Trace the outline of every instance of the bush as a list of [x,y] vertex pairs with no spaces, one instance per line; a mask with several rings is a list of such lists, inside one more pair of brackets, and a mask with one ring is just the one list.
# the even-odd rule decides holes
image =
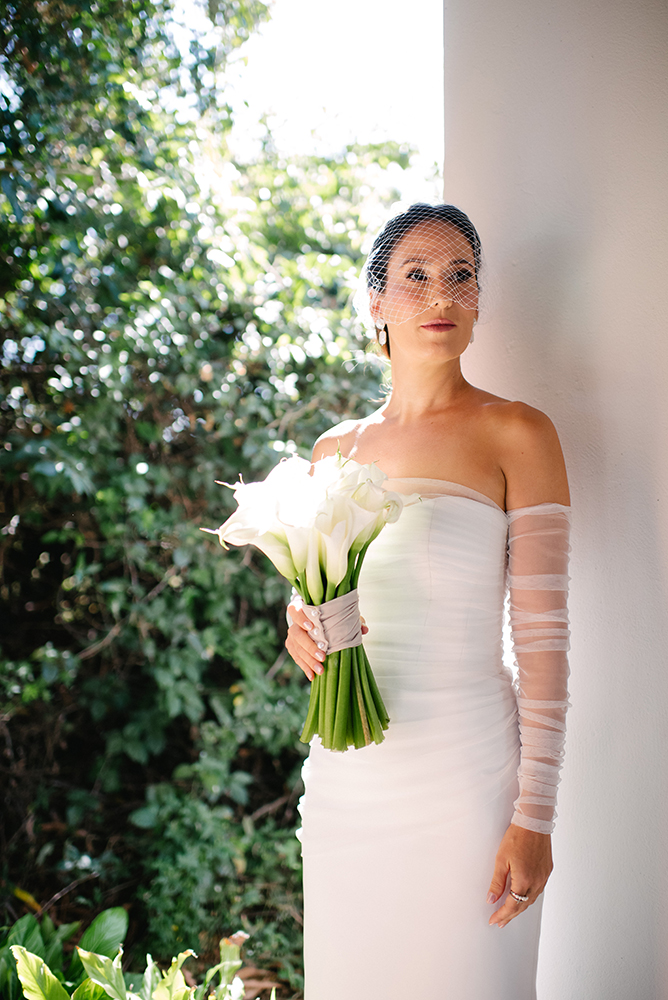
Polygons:
[[334,421],[372,408],[379,391],[380,361],[364,354],[364,339],[349,311],[350,288],[358,271],[370,189],[409,161],[398,146],[351,147],[336,157],[284,159],[267,138],[257,163],[233,164],[224,142],[230,116],[224,98],[224,57],[267,11],[254,0],[210,0],[216,30],[181,55],[170,36],[170,6],[141,0],[81,0],[69,6],[49,1],[6,4],[1,19],[5,42],[0,93],[3,167],[0,200],[0,323],[3,345],[0,461],[3,477],[1,616],[9,626],[2,637],[2,811],[0,833],[6,912],[15,919],[27,892],[52,906],[58,921],[84,919],[112,904],[130,904],[129,946],[167,958],[185,944],[212,956],[219,933],[239,924],[253,934],[249,955],[276,963],[296,989],[300,981],[300,877],[294,830],[303,750],[297,739],[307,702],[307,687],[283,650],[286,587],[265,558],[250,551],[224,553],[197,530],[218,525],[232,508],[231,494],[213,481],[260,478],[286,453],[308,454],[313,439]]

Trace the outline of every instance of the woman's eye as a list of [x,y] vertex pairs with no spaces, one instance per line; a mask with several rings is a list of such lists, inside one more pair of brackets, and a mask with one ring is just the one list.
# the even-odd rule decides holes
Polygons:
[[428,280],[428,276],[421,268],[417,268],[408,272],[407,277],[409,279],[420,282]]
[[455,282],[460,283],[465,283],[473,278],[473,273],[467,269],[459,269],[453,276]]

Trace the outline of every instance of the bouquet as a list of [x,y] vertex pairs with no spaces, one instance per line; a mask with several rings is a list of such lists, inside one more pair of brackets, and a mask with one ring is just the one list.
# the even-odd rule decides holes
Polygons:
[[263,482],[231,485],[239,508],[220,528],[209,532],[217,535],[223,546],[252,544],[264,552],[297,592],[314,627],[310,634],[317,641],[324,640],[326,655],[323,674],[316,674],[312,682],[308,713],[300,739],[307,744],[316,733],[328,749],[344,751],[350,746],[358,748],[383,741],[389,718],[363,646],[357,598],[357,583],[366,551],[385,525],[398,519],[405,503],[415,500],[381,488],[387,476],[375,467],[343,458],[340,453],[312,464],[296,456],[280,462]]

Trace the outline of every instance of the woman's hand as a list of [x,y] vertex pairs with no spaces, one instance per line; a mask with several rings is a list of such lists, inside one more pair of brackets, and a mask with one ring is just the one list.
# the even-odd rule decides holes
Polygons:
[[322,662],[325,658],[325,646],[322,642],[318,644],[310,637],[309,633],[313,627],[313,623],[309,620],[301,607],[292,603],[288,605],[288,613],[294,623],[289,627],[285,645],[290,655],[295,662],[306,675],[309,681],[313,680],[315,673],[321,674],[324,668]]
[[496,857],[494,874],[490,886],[488,902],[495,903],[504,893],[506,885],[519,895],[528,895],[527,901],[517,901],[509,893],[503,905],[490,917],[489,924],[503,927],[534,902],[543,891],[553,867],[550,835],[537,833],[511,824],[506,831]]
[[[288,613],[294,623],[289,627],[285,645],[290,655],[311,682],[316,672],[321,675],[324,669],[323,662],[326,656],[324,642],[316,643],[309,634],[313,627],[313,623],[308,619],[301,606],[291,603],[288,607]],[[366,634],[368,630],[362,618],[362,633]]]

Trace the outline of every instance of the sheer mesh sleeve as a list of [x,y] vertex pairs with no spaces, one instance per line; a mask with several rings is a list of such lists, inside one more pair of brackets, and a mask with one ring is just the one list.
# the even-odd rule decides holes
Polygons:
[[563,758],[566,710],[569,706],[567,689],[569,636],[567,605],[570,508],[553,502],[509,511],[509,573],[511,634],[518,671],[518,705],[520,722],[521,758],[518,772],[520,792],[514,806],[513,824],[541,833],[549,833],[553,830],[558,780]]

